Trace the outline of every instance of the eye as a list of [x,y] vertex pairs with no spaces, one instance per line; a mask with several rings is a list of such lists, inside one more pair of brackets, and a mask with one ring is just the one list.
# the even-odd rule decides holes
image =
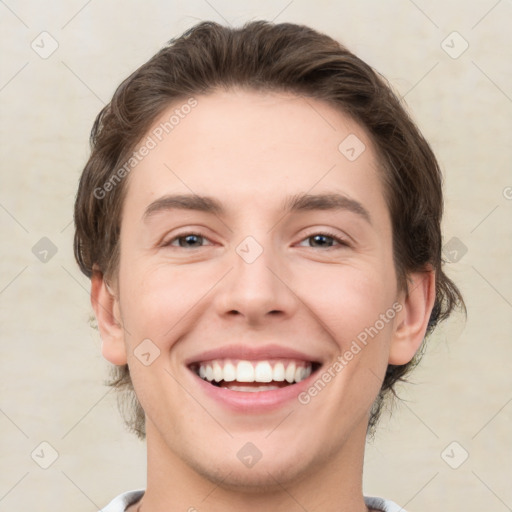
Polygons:
[[[189,232],[187,233],[180,234],[163,243],[162,247],[177,247],[189,249],[199,248],[205,246],[204,242],[209,240],[201,234]],[[331,233],[324,232],[320,233],[315,233],[305,238],[302,242],[311,240],[312,244],[310,247],[317,248],[327,248],[327,249],[337,246],[349,246],[349,243],[343,238]],[[211,242],[205,245],[212,245]]]
[[305,238],[303,241],[312,241],[314,245],[311,247],[318,248],[331,248],[334,246],[333,242],[337,243],[338,246],[344,246],[346,247],[350,245],[345,239],[336,235],[332,233],[323,232],[321,233],[315,233]]
[[186,248],[195,249],[203,246],[203,242],[208,239],[200,234],[198,233],[184,233],[176,236],[168,241],[163,243],[162,246],[166,247],[168,246]]

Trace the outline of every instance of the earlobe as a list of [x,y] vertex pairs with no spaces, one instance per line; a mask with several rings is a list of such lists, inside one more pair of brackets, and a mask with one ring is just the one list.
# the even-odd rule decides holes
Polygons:
[[91,302],[96,318],[102,341],[102,353],[103,357],[113,364],[118,365],[126,364],[127,360],[124,339],[124,331],[121,323],[118,299],[105,280],[102,272],[95,268],[91,278]]
[[402,365],[409,363],[420,347],[425,335],[430,316],[435,300],[435,272],[431,267],[425,271],[409,274],[408,279],[408,289],[402,300],[403,307],[398,316],[390,348],[389,364]]

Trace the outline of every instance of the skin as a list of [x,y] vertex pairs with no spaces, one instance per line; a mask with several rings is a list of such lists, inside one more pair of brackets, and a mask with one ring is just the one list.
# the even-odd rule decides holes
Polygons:
[[[91,298],[101,332],[103,356],[113,364],[129,364],[135,390],[146,415],[148,459],[148,488],[140,503],[128,509],[156,512],[196,509],[211,512],[249,511],[366,511],[362,493],[362,471],[369,410],[381,386],[388,363],[406,364],[421,345],[434,300],[435,277],[432,271],[409,275],[409,293],[398,289],[392,254],[392,229],[374,149],[363,127],[322,101],[281,93],[265,93],[238,89],[197,96],[198,106],[135,167],[128,179],[121,228],[121,255],[117,279],[108,286],[100,271],[93,273]],[[365,327],[372,326],[395,302],[403,308],[307,406],[293,399],[275,410],[259,414],[234,412],[205,395],[184,361],[204,350],[242,342],[254,346],[270,342],[314,355],[326,367],[342,355]],[[300,193],[317,194],[337,192],[359,202],[368,211],[371,223],[353,211],[317,210],[284,214],[281,206],[287,196]],[[145,208],[164,194],[193,194],[216,197],[227,210],[223,215],[178,209],[157,211],[144,221]],[[352,163],[338,149],[339,143],[353,133],[366,145],[366,150]],[[264,249],[261,255],[249,265],[235,249],[249,235]],[[161,352],[147,367],[133,353],[143,339],[150,339]],[[251,469],[242,464],[236,454],[246,442],[254,443],[263,456]],[[202,234],[204,240],[181,247],[175,236],[190,233]],[[329,238],[322,244],[311,236],[327,231],[347,241],[347,246]],[[169,117],[177,105],[171,105],[148,133]]]

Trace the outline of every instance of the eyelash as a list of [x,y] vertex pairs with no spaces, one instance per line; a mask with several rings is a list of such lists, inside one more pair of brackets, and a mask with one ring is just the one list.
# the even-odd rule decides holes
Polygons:
[[[350,245],[346,239],[335,234],[327,231],[320,232],[316,232],[309,235],[302,239],[301,241],[307,240],[316,236],[322,236],[333,239],[339,246],[344,247],[349,247]],[[174,247],[183,249],[187,249],[184,247],[173,246],[172,243],[177,240],[186,238],[188,236],[195,236],[204,239],[208,240],[208,238],[197,232],[185,232],[177,235],[167,242],[162,244],[163,247]],[[327,249],[332,249],[337,246],[328,246]],[[191,250],[196,249],[203,247],[203,246],[199,247],[192,247]]]
[[[313,233],[302,239],[305,240],[312,238],[316,236],[322,236],[333,239],[337,243],[339,247],[349,247],[350,245],[347,239],[345,238],[330,232],[326,231],[321,231],[323,232],[319,232]],[[333,249],[337,246],[329,246],[331,247],[327,247],[327,249]]]

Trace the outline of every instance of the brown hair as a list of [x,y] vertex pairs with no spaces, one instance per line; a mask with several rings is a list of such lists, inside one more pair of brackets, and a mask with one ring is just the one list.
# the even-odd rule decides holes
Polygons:
[[[424,270],[430,264],[436,273],[436,298],[426,335],[458,305],[465,309],[464,302],[457,286],[443,273],[441,223],[443,207],[441,172],[433,152],[383,77],[335,40],[306,26],[288,23],[274,24],[264,21],[253,21],[240,28],[228,28],[213,22],[201,22],[176,38],[121,83],[110,102],[97,116],[91,134],[91,154],[82,174],[75,204],[75,256],[83,273],[91,278],[94,265],[107,279],[115,278],[118,264],[121,214],[126,179],[107,189],[104,184],[112,181],[157,117],[173,102],[221,88],[241,87],[253,90],[289,92],[324,101],[350,116],[367,130],[379,156],[387,203],[392,221],[394,261],[400,288],[406,289],[407,273]],[[126,424],[141,438],[145,437],[144,413],[134,393],[128,366],[114,366],[110,385],[127,394],[127,400],[121,400]],[[372,409],[369,425],[371,431],[379,416],[384,399],[421,358],[422,349],[409,364],[389,365],[379,394]]]

